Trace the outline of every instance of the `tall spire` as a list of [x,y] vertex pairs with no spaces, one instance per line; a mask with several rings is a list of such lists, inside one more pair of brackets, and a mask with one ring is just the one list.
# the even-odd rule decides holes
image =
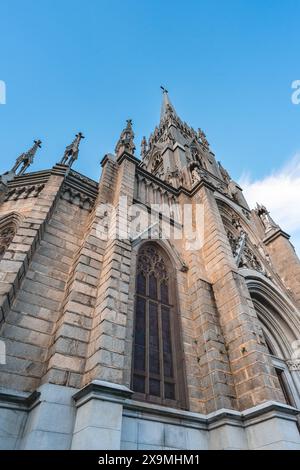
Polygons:
[[222,178],[213,154],[210,150],[208,141],[203,131],[199,128],[198,132],[179,117],[169,97],[168,90],[161,85],[162,93],[162,100],[160,122],[153,132],[150,136],[147,143],[144,138],[142,142],[142,159],[141,166],[158,178],[177,188],[183,187],[188,188],[192,188],[201,180],[205,178],[209,179],[211,173],[219,179]]
[[85,138],[81,132],[77,133],[79,134],[76,134],[75,138],[71,144],[66,147],[65,151],[60,163],[68,166],[71,167],[75,160],[78,158],[80,140]]
[[162,102],[160,120],[162,121],[171,111],[173,114],[173,115],[177,116],[175,109],[171,102],[168,94],[168,90],[161,86],[161,88],[163,92]]

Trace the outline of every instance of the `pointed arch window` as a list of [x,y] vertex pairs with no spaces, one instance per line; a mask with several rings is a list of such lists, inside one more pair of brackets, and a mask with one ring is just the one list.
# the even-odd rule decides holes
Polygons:
[[17,230],[18,216],[17,216],[13,213],[14,214],[9,214],[0,219],[0,260],[2,259],[6,250],[9,246],[12,240],[15,235]]
[[166,256],[160,248],[155,243],[146,243],[141,249],[138,255],[136,286],[135,315],[133,360],[132,387],[137,398],[152,402],[178,407],[185,407],[184,395],[184,382],[179,323],[175,291],[175,280],[173,270]]
[[265,332],[263,325],[262,329],[264,337],[268,352],[272,357],[272,361],[278,381],[286,403],[291,406],[296,406],[287,379],[288,370],[284,360],[277,356],[275,351]]

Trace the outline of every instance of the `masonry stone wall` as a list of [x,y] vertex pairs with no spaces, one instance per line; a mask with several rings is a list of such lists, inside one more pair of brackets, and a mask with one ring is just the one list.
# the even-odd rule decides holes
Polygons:
[[297,303],[300,309],[300,263],[294,248],[286,237],[286,236],[279,233],[277,236],[267,241],[267,247],[273,262],[280,277]]
[[[25,275],[17,289],[1,331],[1,336],[5,339],[7,350],[7,363],[5,369],[1,375],[1,385],[27,391],[35,389],[46,372],[49,350],[52,346],[54,332],[58,320],[72,262],[82,235],[86,214],[77,207],[73,206],[62,200],[58,200],[53,213],[47,223],[30,261]],[[32,229],[24,229],[23,224],[34,225],[30,222],[33,218],[28,216],[19,229],[9,249],[1,263],[6,269],[6,263],[13,263],[6,260],[13,251],[14,259],[19,251],[26,248],[24,237],[27,236],[26,241],[32,242],[27,238],[34,233]],[[57,383],[67,383],[65,373],[63,379],[56,378]],[[23,237],[23,245],[14,244],[22,235]]]
[[[295,435],[295,409],[274,406],[285,401],[243,271],[236,263],[214,187],[205,181],[199,181],[192,191],[169,187],[142,169],[136,159],[126,151],[120,155],[104,157],[99,185],[69,171],[64,165],[57,165],[43,177],[44,185],[36,197],[4,201],[0,207],[0,218],[12,212],[19,214],[17,231],[0,262],[0,335],[6,346],[7,362],[0,366],[0,415],[12,430],[10,434],[0,431],[0,445],[12,448],[75,448],[105,446],[125,449],[254,448],[271,446],[261,424],[252,416],[270,412],[268,420],[276,425],[281,446],[298,446]],[[147,210],[150,204],[163,202],[180,206],[201,204],[204,209],[204,243],[196,249],[187,250],[187,238],[156,241],[169,257],[176,271],[176,292],[172,293],[178,307],[186,394],[186,410],[163,411],[163,407],[138,403],[131,399],[132,345],[134,326],[135,279],[137,254],[144,241],[132,239],[126,228],[131,221],[130,207],[137,201]],[[295,314],[299,300],[299,262],[286,237],[280,236],[267,242],[265,248],[271,257],[270,272],[275,273],[273,286],[291,299],[293,321],[298,325],[299,320]],[[263,244],[263,233],[247,218],[251,242]],[[269,273],[248,270],[247,275],[257,280]],[[171,214],[173,226],[182,227],[176,208]],[[290,420],[285,436],[280,430],[281,418]],[[221,409],[232,417],[220,425]],[[122,236],[115,236],[115,228],[123,230]],[[261,440],[255,440],[255,432],[249,429],[257,429]],[[255,409],[250,419],[246,412]],[[231,200],[228,204],[232,209],[235,203]],[[239,207],[239,217],[245,216]],[[16,418],[15,427],[10,424]],[[293,435],[289,442],[288,433]]]

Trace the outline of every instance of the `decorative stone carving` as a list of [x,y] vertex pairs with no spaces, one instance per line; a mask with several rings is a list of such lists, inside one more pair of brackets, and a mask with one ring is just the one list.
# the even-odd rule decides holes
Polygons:
[[204,161],[203,155],[201,155],[200,150],[195,144],[193,145],[192,145],[190,149],[192,158],[192,160],[198,163],[201,168],[206,169],[208,169],[207,168]]
[[24,186],[13,188],[7,192],[5,200],[12,200],[25,199],[38,196],[45,186],[45,184],[38,184],[36,185]]
[[270,257],[269,253],[266,252],[262,244],[260,242],[258,245],[254,245],[254,246],[258,251],[262,257],[266,260],[269,265],[272,266],[271,258]]
[[9,224],[0,230],[0,260],[1,260],[5,252],[12,240],[16,232],[16,228],[13,224]]
[[152,164],[151,172],[155,173],[157,169],[162,163],[162,157],[160,153],[157,153],[154,158]]
[[244,248],[245,248],[246,239],[246,235],[241,229],[239,236],[235,237],[229,230],[227,234],[229,242],[230,243],[233,255],[234,258],[238,267],[241,267],[242,257]]
[[187,186],[186,175],[184,169],[180,169],[182,170],[179,170],[178,180],[179,182],[179,186],[185,187]]
[[209,149],[209,142],[207,140],[206,135],[199,127],[198,130],[198,138],[202,144],[206,149]]
[[196,167],[195,166],[192,170],[191,174],[192,180],[192,185],[194,185],[198,183],[200,180],[201,182],[201,176],[200,169]]
[[229,230],[227,233],[227,236],[231,247],[232,253],[235,259],[236,259],[238,252],[239,242],[239,238],[234,236]]
[[220,162],[218,162],[218,164],[222,177],[226,184],[229,184],[231,180],[231,178],[229,174],[226,169],[222,166]]
[[258,204],[255,210],[256,214],[259,216],[262,223],[266,232],[267,232],[273,229],[277,229],[279,228],[278,224],[276,224],[270,215],[269,211],[267,210],[265,206]]
[[232,226],[239,231],[243,228],[242,227],[239,217],[237,217],[232,211]]
[[251,217],[250,213],[246,210],[242,208],[242,212],[249,221],[251,218]]
[[176,140],[173,136],[171,130],[168,128],[166,128],[164,133],[163,133],[159,139],[159,142],[166,143],[171,143],[169,144],[174,145]]
[[164,280],[168,280],[168,272],[163,258],[160,254],[155,248],[154,246],[147,246],[141,249],[138,259],[138,266],[137,268],[138,272],[142,272],[146,275],[152,273],[158,278],[162,281]]
[[257,271],[262,273],[266,273],[265,272],[262,265],[255,254],[253,252],[246,244],[242,252],[240,260],[239,267],[245,267],[256,270]]
[[89,197],[85,194],[81,192],[66,185],[64,185],[62,189],[61,196],[61,198],[66,200],[73,204],[77,205],[81,208],[89,211],[92,209],[94,201]]
[[141,143],[141,154],[142,158],[144,158],[147,152],[147,147],[148,149],[146,137],[144,136]]
[[289,360],[286,361],[289,369],[291,371],[300,371],[300,357],[299,359],[295,359]]
[[34,158],[38,148],[41,148],[41,144],[42,144],[41,140],[34,140],[34,145],[26,152],[21,154],[16,160],[15,164],[11,170],[3,175],[2,176],[1,178],[3,181],[5,183],[11,180],[15,176],[22,176],[33,162]]
[[227,230],[227,236],[232,250],[233,256],[239,269],[244,267],[255,270],[262,273],[267,275],[266,271],[258,258],[249,245],[246,234],[243,230],[238,219],[233,219],[235,228],[238,230],[239,234],[236,236],[231,232]]
[[168,168],[165,175],[165,182],[169,184],[172,184],[172,176],[169,168]]
[[80,131],[76,136],[72,143],[66,147],[65,151],[60,163],[69,166],[70,168],[76,159],[77,161],[79,150],[79,146],[81,139],[85,139],[83,135]]

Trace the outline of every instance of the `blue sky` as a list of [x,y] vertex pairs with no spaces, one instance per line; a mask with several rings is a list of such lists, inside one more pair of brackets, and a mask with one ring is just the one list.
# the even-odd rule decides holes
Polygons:
[[300,107],[291,103],[291,82],[300,78],[299,46],[300,42],[300,1],[296,0],[226,0],[163,0],[88,0],[84,2],[77,0],[2,0],[0,9],[1,27],[0,32],[1,46],[0,79],[5,81],[7,89],[7,105],[0,105],[0,173],[11,167],[16,156],[31,145],[33,138],[41,138],[43,146],[31,170],[50,167],[57,162],[77,131],[82,131],[86,137],[81,146],[80,157],[74,168],[98,180],[100,173],[99,161],[105,153],[112,151],[127,118],[133,119],[138,151],[142,136],[149,134],[159,119],[161,95],[160,84],[166,85],[179,115],[194,127],[203,127],[217,157],[236,179],[247,176],[247,184],[262,180],[288,163],[300,150]]

